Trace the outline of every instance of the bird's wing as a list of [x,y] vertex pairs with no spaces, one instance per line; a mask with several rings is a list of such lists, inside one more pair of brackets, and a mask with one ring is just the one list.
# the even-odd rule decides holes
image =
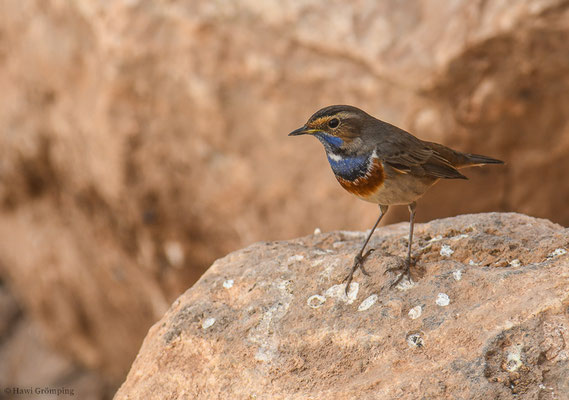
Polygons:
[[438,152],[425,144],[424,142],[404,131],[397,128],[397,131],[389,130],[387,135],[383,135],[382,139],[376,150],[378,157],[394,169],[402,173],[408,173],[419,176],[429,176],[434,178],[459,179],[467,179],[455,167]]

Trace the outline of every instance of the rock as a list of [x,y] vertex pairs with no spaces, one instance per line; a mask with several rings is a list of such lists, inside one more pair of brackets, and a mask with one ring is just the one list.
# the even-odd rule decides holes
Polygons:
[[[294,141],[285,135],[305,121],[314,110],[332,103],[350,103],[427,139],[505,159],[508,166],[468,171],[471,181],[438,183],[419,204],[417,217],[420,221],[467,212],[515,210],[569,224],[568,196],[569,90],[569,9],[563,0],[524,0],[509,2],[459,0],[451,2],[441,0],[319,3],[308,0],[290,2],[238,0],[234,2],[118,0],[114,1],[2,0],[0,36],[0,275],[12,285],[20,303],[39,323],[50,343],[64,354],[120,383],[148,328],[183,290],[192,284],[214,259],[255,241],[298,237],[320,227],[322,231],[369,228],[378,210],[345,194],[332,176],[320,145],[314,140]],[[393,209],[385,222],[408,219],[405,208]]]
[[[562,399],[569,391],[569,255],[559,250],[569,248],[569,230],[551,222],[513,213],[492,213],[454,217],[416,226],[414,284],[390,289],[394,276],[384,272],[402,261],[406,247],[407,223],[380,228],[370,242],[377,250],[365,264],[370,277],[357,273],[347,298],[340,285],[365,234],[357,232],[326,233],[289,241],[258,243],[216,261],[193,287],[176,300],[164,317],[151,328],[127,378],[114,399],[186,398],[190,399],[281,398],[480,399]],[[442,246],[450,246],[455,252],[447,257],[438,254]],[[229,279],[235,283],[230,287],[223,286]],[[509,264],[513,259],[519,260],[517,267]]]

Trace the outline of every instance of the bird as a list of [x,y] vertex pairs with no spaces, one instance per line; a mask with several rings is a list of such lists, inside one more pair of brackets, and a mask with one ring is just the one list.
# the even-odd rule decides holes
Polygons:
[[479,166],[489,164],[505,164],[501,160],[478,154],[464,153],[434,142],[424,141],[404,130],[374,117],[359,108],[348,105],[330,105],[315,112],[302,127],[290,132],[288,136],[310,135],[316,137],[323,145],[328,161],[337,180],[344,189],[362,200],[379,205],[379,215],[355,257],[350,271],[344,280],[346,296],[355,272],[359,269],[365,275],[370,276],[364,268],[365,261],[375,249],[365,250],[371,236],[391,205],[407,205],[410,214],[409,237],[405,262],[402,271],[392,285],[396,286],[405,276],[410,281],[411,253],[416,205],[417,200],[432,186],[441,179],[469,179],[458,170],[465,167]]

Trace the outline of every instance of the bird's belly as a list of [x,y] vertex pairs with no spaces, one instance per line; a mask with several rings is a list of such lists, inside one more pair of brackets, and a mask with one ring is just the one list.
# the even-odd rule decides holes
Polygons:
[[374,203],[388,205],[409,204],[420,198],[437,180],[430,178],[421,178],[406,174],[401,174],[391,179],[386,179],[385,184],[370,196],[364,200]]
[[[351,185],[347,185],[340,180],[340,184],[348,191],[362,200],[377,204],[388,205],[410,204],[422,196],[437,180],[432,178],[420,177],[397,172],[387,174],[383,168],[380,161],[376,160],[378,166],[371,170],[370,172],[375,170],[375,174],[370,174],[371,176],[366,179],[360,178],[365,182],[360,182],[360,185],[355,185],[351,181]],[[381,168],[381,179],[377,174]]]

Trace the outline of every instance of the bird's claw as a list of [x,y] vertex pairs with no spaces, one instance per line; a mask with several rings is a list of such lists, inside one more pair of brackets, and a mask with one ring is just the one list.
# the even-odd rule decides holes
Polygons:
[[354,263],[350,272],[342,282],[346,282],[345,293],[348,297],[348,290],[353,278],[353,275],[358,268],[361,270],[364,275],[369,276],[371,275],[364,269],[363,265],[368,256],[373,253],[376,249],[369,249],[365,254],[358,253],[354,259]]
[[393,288],[399,284],[403,279],[405,276],[409,281],[411,280],[410,269],[411,265],[411,261],[410,259],[406,259],[403,267],[398,267],[390,268],[386,269],[384,273],[386,273],[396,271],[400,271],[400,272],[396,279],[390,286],[390,288]]

